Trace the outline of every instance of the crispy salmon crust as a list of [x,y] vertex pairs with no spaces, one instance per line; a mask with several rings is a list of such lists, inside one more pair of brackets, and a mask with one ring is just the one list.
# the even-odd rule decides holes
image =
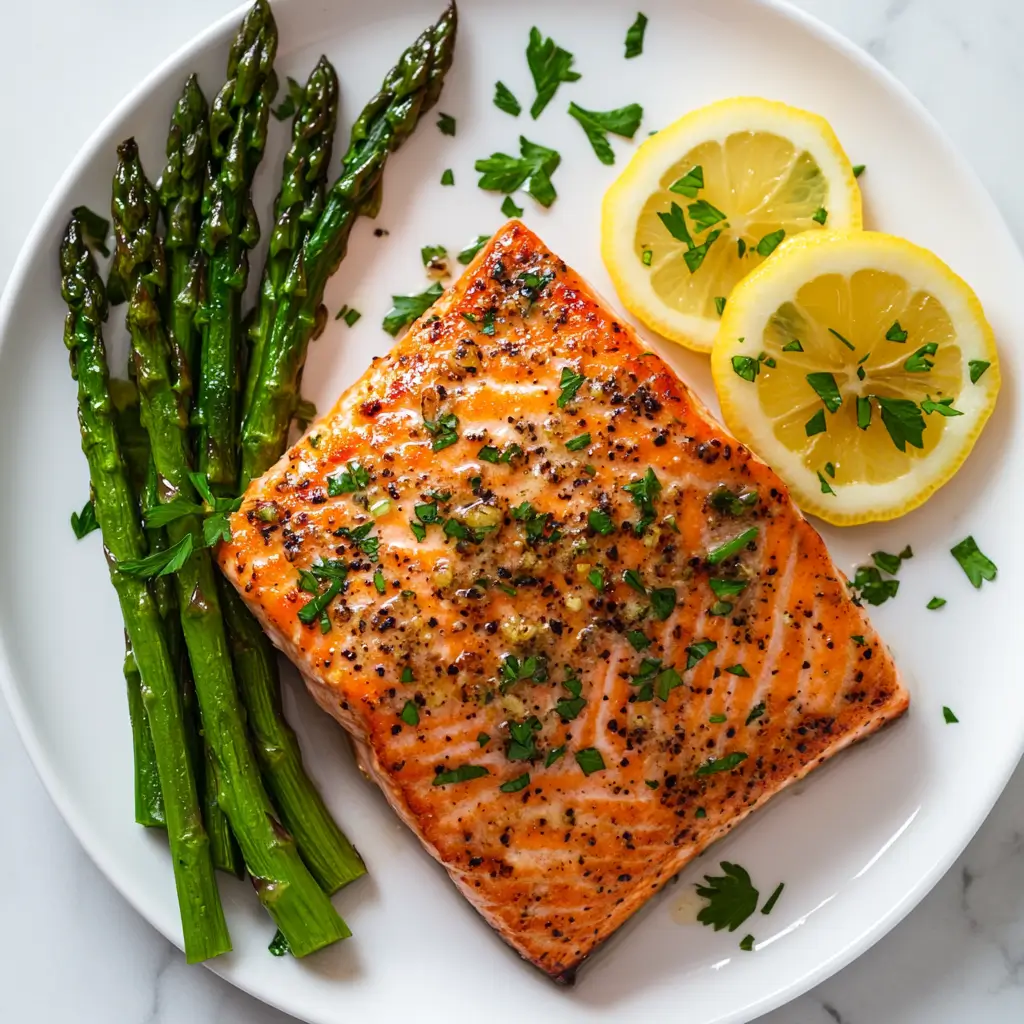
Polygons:
[[361,766],[470,902],[513,948],[550,975],[562,979],[690,860],[781,789],[907,710],[908,698],[889,653],[778,476],[723,429],[671,370],[520,222],[505,225],[452,287],[247,494],[219,556],[222,567],[277,644],[299,667],[315,699],[352,734]]

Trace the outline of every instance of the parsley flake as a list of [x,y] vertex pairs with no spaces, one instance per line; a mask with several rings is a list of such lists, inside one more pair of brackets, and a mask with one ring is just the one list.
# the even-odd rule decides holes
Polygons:
[[943,706],[943,716],[946,724],[957,724],[959,720],[952,710],[948,706]]
[[786,231],[780,228],[776,231],[769,233],[760,239],[755,248],[757,253],[763,257],[767,257],[775,250],[785,237]]
[[945,598],[934,596],[928,602],[926,606],[927,610],[936,610],[944,606],[948,602]]
[[819,207],[812,215],[812,220],[821,225],[825,225],[828,215],[827,210],[823,207]]
[[806,436],[810,437],[826,431],[827,427],[824,409],[820,409],[805,423],[805,432]]
[[463,265],[468,265],[477,254],[487,243],[492,236],[480,234],[476,239],[460,251],[456,257],[459,263]]
[[454,117],[444,113],[440,113],[437,122],[437,126],[441,133],[445,135],[452,136],[456,136],[456,121]]
[[759,898],[759,891],[753,886],[748,872],[739,865],[722,861],[720,865],[723,874],[719,876],[704,875],[705,885],[696,884],[697,895],[707,901],[707,905],[698,912],[697,920],[703,924],[712,926],[716,932],[726,927],[730,932],[734,931],[755,912]]
[[591,435],[588,431],[568,440],[565,445],[566,449],[573,452],[581,450],[591,444]]
[[982,586],[983,581],[993,581],[997,574],[997,567],[994,562],[981,552],[973,536],[969,536],[951,549],[951,553],[963,570],[972,584],[976,589]]
[[763,906],[760,912],[764,915],[769,915],[774,908],[785,887],[784,883],[780,882]]
[[822,401],[829,412],[834,414],[842,406],[842,397],[833,374],[829,372],[814,372],[806,375],[807,382]]
[[991,364],[990,362],[981,360],[971,360],[968,364],[971,383],[976,384],[981,377],[987,370]]
[[72,512],[70,518],[71,526],[76,538],[80,540],[93,531],[99,529],[99,524],[95,512],[94,502],[90,499],[85,504],[80,513]]
[[443,186],[452,186],[455,184],[454,175],[452,169],[449,168],[444,170],[440,179],[440,184]]
[[406,295],[392,295],[392,308],[385,317],[382,323],[383,329],[394,338],[405,327],[420,317],[443,293],[444,289],[440,282],[436,282],[422,293]]
[[695,775],[704,776],[732,770],[749,757],[745,752],[733,752],[721,758],[711,758],[697,768]]
[[669,191],[695,199],[700,189],[704,188],[703,170],[701,165],[696,165],[683,176],[669,186]]
[[513,793],[521,790],[527,787],[530,782],[530,775],[528,772],[504,783],[499,786],[500,791],[506,793]]
[[472,764],[464,764],[453,769],[436,773],[431,785],[438,786],[453,784],[468,781],[489,775],[490,771],[486,767]]
[[731,364],[734,372],[743,379],[749,382],[754,382],[760,370],[760,360],[752,357],[740,355],[734,355],[731,360]]
[[644,13],[638,13],[635,20],[627,31],[625,39],[625,58],[629,59],[640,55],[643,49],[644,37],[648,19]]
[[894,444],[899,451],[905,452],[907,443],[919,449],[923,448],[923,434],[925,426],[924,418],[917,404],[908,399],[896,399],[877,395],[873,396],[879,405],[883,424],[886,428]]
[[733,539],[709,551],[705,560],[712,565],[716,565],[739,553],[750,543],[756,540],[759,534],[758,527],[751,527]]
[[495,90],[493,102],[496,107],[506,113],[514,117],[518,117],[522,108],[520,103],[508,87],[503,82],[499,81],[495,85]]
[[493,153],[490,157],[476,161],[474,168],[481,176],[477,185],[484,190],[511,193],[522,188],[542,205],[548,208],[558,196],[551,180],[551,176],[560,164],[560,153],[532,142],[520,135],[520,158],[499,152]]
[[559,384],[560,388],[560,393],[557,403],[558,408],[565,408],[573,401],[586,378],[583,374],[576,372],[569,367],[563,367],[561,373]]
[[152,552],[147,556],[136,559],[125,559],[117,564],[118,571],[127,576],[138,579],[146,579],[160,577],[178,572],[185,564],[193,551],[194,543],[192,533],[186,533],[174,544],[165,549]]
[[614,164],[614,153],[608,139],[608,133],[631,139],[638,128],[643,115],[643,108],[635,103],[619,108],[607,111],[594,111],[585,109],[571,102],[567,111],[583,128],[592,147],[599,160],[606,165]]
[[414,701],[407,700],[400,714],[402,721],[411,726],[417,726],[420,720],[418,708]]
[[899,321],[896,319],[886,332],[885,336],[886,340],[898,343],[902,343],[906,342],[908,336],[907,331],[902,328]]
[[577,751],[575,755],[575,760],[586,776],[588,776],[598,771],[605,769],[606,765],[600,751],[595,748],[591,747]]
[[570,69],[575,60],[573,55],[556,44],[553,39],[543,37],[537,27],[532,27],[530,33],[529,40],[526,52],[527,61],[536,90],[536,97],[530,109],[532,118],[536,119],[554,96],[560,84],[577,81],[580,77],[579,73]]

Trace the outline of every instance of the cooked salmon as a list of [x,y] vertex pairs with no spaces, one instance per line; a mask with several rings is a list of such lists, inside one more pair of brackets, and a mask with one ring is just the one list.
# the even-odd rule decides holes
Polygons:
[[465,273],[273,468],[250,487],[219,555],[221,566],[278,645],[299,667],[315,699],[351,734],[363,769],[471,903],[516,951],[553,977],[567,979],[584,958],[700,852],[787,785],[907,710],[908,697],[891,658],[825,548],[772,470],[726,432],[682,382],[536,235],[512,220],[483,249]]

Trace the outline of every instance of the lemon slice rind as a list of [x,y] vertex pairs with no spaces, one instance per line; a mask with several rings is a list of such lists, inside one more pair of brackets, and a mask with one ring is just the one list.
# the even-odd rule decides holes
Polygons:
[[[956,473],[972,449],[992,411],[1001,383],[995,340],[979,300],[969,286],[933,253],[905,240],[878,232],[808,232],[783,243],[772,257],[742,280],[731,295],[712,354],[712,373],[725,421],[730,430],[778,473],[789,486],[801,508],[836,526],[894,519],[921,505]],[[902,276],[913,290],[929,293],[942,304],[952,321],[961,355],[961,382],[953,405],[964,415],[942,419],[943,432],[935,448],[923,457],[907,459],[907,472],[885,483],[853,482],[834,487],[835,495],[823,494],[819,467],[807,465],[801,454],[785,446],[775,435],[772,424],[750,389],[758,386],[737,375],[732,364],[733,355],[757,356],[767,321],[784,303],[792,301],[801,285],[827,274],[850,275],[865,268]],[[974,359],[991,364],[975,384],[970,382],[968,365]],[[906,349],[908,357],[914,349],[912,342]]]

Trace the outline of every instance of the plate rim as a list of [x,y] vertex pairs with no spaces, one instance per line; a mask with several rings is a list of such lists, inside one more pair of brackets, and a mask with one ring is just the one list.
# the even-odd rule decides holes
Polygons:
[[[198,32],[158,64],[125,95],[95,127],[49,193],[22,244],[0,296],[0,348],[6,343],[17,300],[26,284],[30,263],[39,248],[47,246],[51,224],[67,199],[72,183],[103,147],[107,135],[167,76],[180,71],[189,59],[235,27],[250,4],[244,0]],[[975,817],[962,824],[956,839],[886,913],[821,962],[786,983],[764,993],[719,1020],[721,1024],[741,1024],[787,1004],[848,966],[896,927],[931,892],[971,842],[1001,796],[1024,753],[1024,731],[1013,749],[1008,746],[998,786],[993,786],[989,799],[980,803]],[[18,735],[50,799],[90,859],[122,897],[168,942],[180,949],[180,936],[164,931],[150,894],[118,874],[115,855],[75,804],[45,752],[32,716],[22,698],[11,663],[4,631],[0,629],[0,687]],[[999,231],[1024,267],[1021,250],[997,204],[970,162],[923,103],[900,80],[869,53],[811,13],[794,6],[789,0],[740,0],[753,7],[760,7],[791,23],[824,46],[840,53],[902,102],[941,147],[954,171],[970,183],[981,203],[987,207],[992,228]],[[222,960],[215,959],[203,965],[234,987],[264,1003],[291,1015],[295,1011],[271,990],[262,991],[234,974]],[[313,1024],[333,1024],[320,1014],[306,1018]]]

